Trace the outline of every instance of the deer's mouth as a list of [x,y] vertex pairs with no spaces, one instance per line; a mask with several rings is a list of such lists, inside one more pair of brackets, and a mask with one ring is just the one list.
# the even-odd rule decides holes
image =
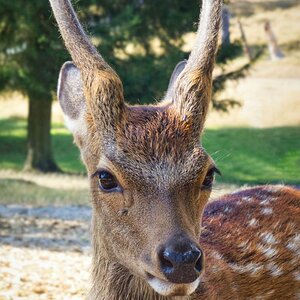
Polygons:
[[150,286],[158,293],[164,296],[186,296],[191,294],[195,291],[198,286],[200,282],[200,278],[197,278],[194,282],[188,283],[173,283],[154,276],[148,273],[147,276],[147,281]]

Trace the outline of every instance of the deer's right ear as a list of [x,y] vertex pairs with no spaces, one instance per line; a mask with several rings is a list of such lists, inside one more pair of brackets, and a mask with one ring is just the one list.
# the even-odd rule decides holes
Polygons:
[[65,62],[60,71],[58,85],[58,89],[57,94],[59,102],[63,112],[66,125],[69,130],[74,134],[84,135],[86,132],[86,123],[85,119],[86,107],[86,103],[83,90],[83,84],[81,79],[81,75],[79,69],[71,62]]

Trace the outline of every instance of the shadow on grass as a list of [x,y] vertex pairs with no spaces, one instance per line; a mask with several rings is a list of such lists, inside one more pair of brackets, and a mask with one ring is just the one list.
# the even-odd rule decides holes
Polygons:
[[59,189],[51,188],[42,186],[30,181],[19,179],[0,179],[0,189],[1,193],[0,198],[0,204],[11,204],[32,205],[36,206],[53,205],[89,205],[89,191],[82,189],[83,190]]
[[[22,170],[26,155],[26,120],[21,118],[12,118],[8,119],[0,119],[0,169],[7,169]],[[62,124],[52,124],[52,141],[54,156],[63,172],[69,173],[84,174],[86,173],[85,168],[80,160],[78,148],[73,143],[73,139],[70,133],[64,127]]]

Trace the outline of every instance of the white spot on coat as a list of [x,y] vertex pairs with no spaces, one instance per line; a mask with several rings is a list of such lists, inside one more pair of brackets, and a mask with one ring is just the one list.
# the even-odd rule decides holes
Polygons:
[[265,206],[270,204],[270,203],[272,199],[273,198],[268,197],[259,203],[261,204],[259,205],[265,205]]
[[229,264],[230,267],[235,271],[239,273],[250,273],[251,275],[255,275],[260,271],[262,270],[263,266],[263,265],[255,263],[249,263],[247,264],[241,265],[233,264]]
[[242,197],[242,200],[246,202],[250,202],[253,201],[253,198],[251,197],[246,196],[248,197]]
[[277,277],[283,274],[283,272],[282,268],[281,268],[277,265],[274,263],[268,263],[266,266],[266,267],[270,272],[272,276]]
[[253,218],[248,222],[248,226],[253,227],[257,225],[258,225],[258,223],[257,219]]
[[271,215],[273,213],[273,209],[271,208],[263,208],[261,211],[262,214],[267,215]]
[[300,234],[297,233],[293,238],[290,238],[288,243],[286,247],[290,250],[296,252],[297,256],[300,256]]
[[272,246],[267,246],[262,244],[258,244],[258,249],[269,259],[274,257],[278,252],[278,250],[274,248],[270,247]]
[[245,241],[244,241],[239,244],[238,243],[238,247],[241,249],[246,250],[249,248],[250,243],[249,242],[251,241],[247,240]]
[[224,212],[224,213],[231,212],[233,210],[231,208],[225,207]]
[[276,239],[272,233],[268,232],[263,232],[265,233],[260,234],[260,236],[262,239],[262,240],[264,243],[272,245],[272,244],[276,244]]

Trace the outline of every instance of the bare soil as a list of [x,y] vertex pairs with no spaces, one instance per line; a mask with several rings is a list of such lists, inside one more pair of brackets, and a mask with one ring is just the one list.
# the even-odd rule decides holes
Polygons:
[[222,113],[214,111],[210,112],[206,125],[210,127],[239,126],[247,126],[261,128],[280,126],[300,126],[300,78],[282,78],[256,77],[248,77],[238,82],[229,83],[226,90],[222,95],[224,99],[232,97],[240,102],[242,106],[231,109],[229,113]]
[[75,206],[61,207],[45,207],[35,208],[27,206],[0,205],[0,300],[16,299],[84,299],[89,288],[89,272],[91,259],[89,237],[89,227],[91,211],[88,207]]

